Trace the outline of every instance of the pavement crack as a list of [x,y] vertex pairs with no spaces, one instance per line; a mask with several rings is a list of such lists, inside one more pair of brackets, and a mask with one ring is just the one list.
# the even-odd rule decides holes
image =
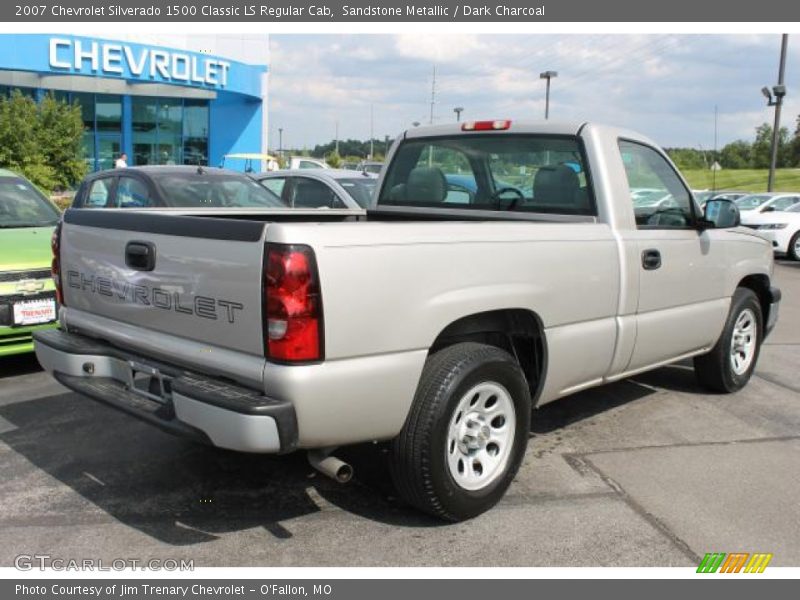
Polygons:
[[783,382],[776,378],[771,375],[764,373],[757,372],[753,374],[759,378],[769,383],[800,394],[800,388]]
[[588,461],[587,457],[593,455],[607,454],[643,450],[666,449],[692,447],[715,446],[777,442],[793,441],[800,440],[800,435],[788,435],[784,436],[776,436],[756,438],[749,438],[733,440],[686,442],[679,442],[668,444],[661,444],[643,445],[576,452],[566,453],[562,455],[573,468],[575,468],[576,460]]
[[700,563],[701,557],[692,550],[687,543],[676,534],[661,520],[653,514],[648,511],[628,493],[625,490],[619,483],[605,473],[590,460],[587,456],[583,456],[582,461],[596,473],[609,487],[615,491],[617,496],[623,500],[630,508],[647,522],[657,531],[663,535],[681,552],[696,564]]

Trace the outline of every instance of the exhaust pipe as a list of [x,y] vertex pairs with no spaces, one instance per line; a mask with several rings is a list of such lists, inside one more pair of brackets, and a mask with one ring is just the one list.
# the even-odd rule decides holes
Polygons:
[[351,465],[331,455],[334,449],[326,449],[324,450],[312,450],[307,453],[309,464],[321,473],[340,483],[347,483],[352,479],[353,473],[353,469]]

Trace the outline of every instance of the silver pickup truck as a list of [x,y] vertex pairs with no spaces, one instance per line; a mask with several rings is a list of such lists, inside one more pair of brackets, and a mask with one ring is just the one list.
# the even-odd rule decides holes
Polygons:
[[[372,207],[365,212],[252,209],[68,209],[54,238],[53,271],[61,304],[60,329],[35,334],[39,362],[63,385],[172,432],[223,448],[254,453],[284,453],[305,448],[314,467],[343,481],[352,469],[334,454],[339,446],[374,440],[389,442],[391,473],[401,496],[413,506],[449,521],[473,517],[495,504],[509,486],[525,452],[534,408],[576,392],[693,356],[699,383],[719,393],[735,392],[749,381],[763,340],[777,321],[780,292],[772,285],[773,255],[767,242],[739,224],[737,207],[725,200],[709,202],[702,214],[678,171],[659,147],[638,133],[590,123],[527,123],[499,120],[415,128],[401,135],[391,150]],[[658,204],[639,201],[641,189],[660,191]]]

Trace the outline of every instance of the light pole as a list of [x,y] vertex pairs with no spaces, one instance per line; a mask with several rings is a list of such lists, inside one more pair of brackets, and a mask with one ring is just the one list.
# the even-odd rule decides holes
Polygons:
[[558,76],[558,72],[549,70],[544,72],[540,73],[540,79],[546,79],[546,95],[545,116],[545,120],[549,119],[549,109],[550,93],[551,79]]
[[783,98],[786,94],[786,89],[784,83],[786,56],[788,41],[788,34],[783,34],[782,39],[779,66],[778,83],[771,90],[767,87],[762,88],[762,92],[767,99],[769,106],[774,106],[774,124],[772,133],[771,156],[768,180],[767,191],[772,192],[773,190],[777,160],[780,124],[781,110]]
[[463,107],[455,107],[453,110],[456,115],[456,119],[458,123],[460,120],[460,116],[464,109]]
[[282,138],[283,128],[278,128],[279,134],[279,144],[278,153],[282,158]]

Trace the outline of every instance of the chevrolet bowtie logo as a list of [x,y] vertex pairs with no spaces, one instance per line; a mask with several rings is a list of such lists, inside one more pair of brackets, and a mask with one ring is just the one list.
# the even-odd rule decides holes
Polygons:
[[45,285],[45,282],[41,280],[22,280],[16,283],[16,292],[24,294],[29,294],[38,292],[44,289]]

